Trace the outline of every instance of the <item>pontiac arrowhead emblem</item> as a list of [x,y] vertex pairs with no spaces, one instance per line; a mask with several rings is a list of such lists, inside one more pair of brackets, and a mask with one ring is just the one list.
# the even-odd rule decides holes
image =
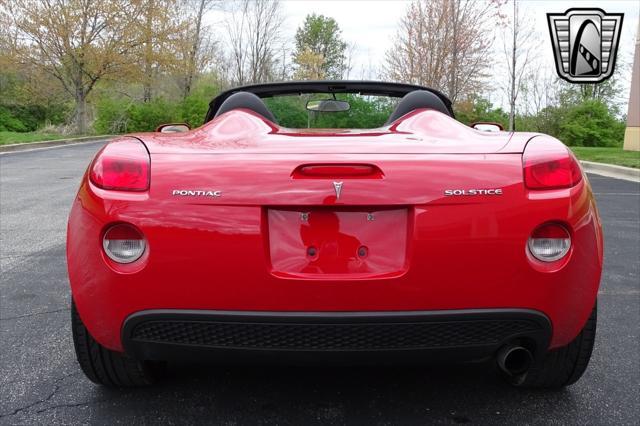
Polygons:
[[336,199],[339,199],[340,197],[343,184],[343,182],[333,182],[333,184],[335,191],[336,195]]

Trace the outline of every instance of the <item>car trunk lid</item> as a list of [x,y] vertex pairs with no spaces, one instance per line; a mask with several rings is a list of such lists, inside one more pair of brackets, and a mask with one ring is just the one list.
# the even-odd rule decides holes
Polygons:
[[507,132],[485,132],[477,131],[439,112],[423,110],[408,114],[390,126],[377,129],[289,129],[280,127],[256,115],[241,111],[231,111],[192,131],[185,133],[150,133],[134,135],[146,143],[151,154],[245,154],[252,155],[275,154],[459,154],[486,154],[504,152],[521,152],[530,135],[525,133],[514,134]]
[[[522,195],[522,167],[520,154],[276,154],[253,156],[240,154],[198,155],[174,154],[152,156],[151,197],[181,212],[191,207],[203,215],[193,223],[194,228],[227,233],[242,232],[237,229],[227,229],[220,219],[214,223],[201,208],[208,207],[212,215],[224,210],[233,224],[235,212],[245,217],[248,227],[260,222],[262,244],[271,274],[284,279],[371,279],[398,277],[406,273],[414,238],[413,227],[419,210],[449,210],[453,215],[460,208],[485,204],[496,210],[505,209],[510,201]],[[461,196],[471,191],[483,190],[475,196]],[[254,214],[246,217],[248,207]],[[301,172],[305,169],[318,172]]]
[[[191,206],[199,212],[205,206],[216,212],[223,208],[230,213],[253,208],[256,216],[246,219],[252,224],[258,222],[271,274],[284,279],[365,279],[398,277],[406,273],[415,235],[412,234],[417,212],[425,209],[446,209],[452,212],[463,206],[491,203],[495,209],[503,208],[522,193],[522,154],[505,149],[513,135],[509,133],[480,133],[440,113],[427,111],[406,118],[387,128],[336,132],[319,130],[301,132],[277,127],[248,113],[229,113],[197,131],[181,135],[142,137],[151,152],[151,197],[182,210]],[[210,219],[204,215],[194,226],[208,228]]]

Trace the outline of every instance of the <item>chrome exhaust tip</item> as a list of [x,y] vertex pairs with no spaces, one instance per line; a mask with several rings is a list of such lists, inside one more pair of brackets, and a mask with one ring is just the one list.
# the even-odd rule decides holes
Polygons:
[[499,350],[497,357],[497,362],[500,369],[510,376],[518,376],[527,372],[533,363],[533,355],[529,350],[521,346],[513,345],[506,345]]

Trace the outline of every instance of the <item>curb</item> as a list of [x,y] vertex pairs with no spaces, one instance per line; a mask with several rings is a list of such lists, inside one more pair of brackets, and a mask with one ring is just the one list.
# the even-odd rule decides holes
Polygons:
[[90,136],[74,138],[37,142],[32,142],[4,145],[0,145],[0,153],[5,153],[22,151],[43,148],[77,144],[85,142],[102,141],[115,137],[114,135],[102,135],[98,136]]
[[598,174],[599,175],[636,182],[640,182],[640,169],[607,164],[587,161],[581,161],[583,169],[586,173]]

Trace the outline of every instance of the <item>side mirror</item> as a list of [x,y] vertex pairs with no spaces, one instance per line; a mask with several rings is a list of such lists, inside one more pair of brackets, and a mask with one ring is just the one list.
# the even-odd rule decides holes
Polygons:
[[476,130],[488,132],[496,132],[503,131],[504,127],[500,124],[495,122],[474,122],[476,123],[472,123],[470,127],[474,128]]
[[159,126],[156,128],[156,132],[165,133],[179,133],[186,132],[190,130],[190,126],[188,124],[184,123],[173,123],[169,124],[163,124]]
[[350,106],[349,102],[332,99],[326,99],[324,100],[309,100],[306,104],[306,109],[310,111],[321,112],[342,112],[350,110]]

